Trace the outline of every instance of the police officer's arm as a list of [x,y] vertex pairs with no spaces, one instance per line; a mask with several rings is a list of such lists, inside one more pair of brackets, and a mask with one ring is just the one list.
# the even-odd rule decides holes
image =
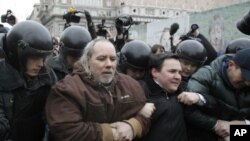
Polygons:
[[[187,88],[188,91],[199,93],[204,95],[207,101],[206,102],[206,106],[195,106],[197,105],[187,106],[185,109],[185,115],[190,123],[205,129],[212,129],[215,125],[218,119],[216,117],[212,116],[212,113],[210,112],[215,112],[217,111],[212,111],[215,109],[216,105],[216,100],[215,102],[211,95],[211,98],[213,99],[208,99],[210,96],[210,91],[209,87],[212,83],[213,79],[213,77],[211,74],[210,69],[207,67],[203,68],[200,68],[189,80]],[[207,98],[206,96],[207,94]]]
[[201,39],[201,43],[203,44],[206,49],[207,53],[207,57],[208,57],[205,63],[205,65],[209,65],[213,60],[217,58],[217,53],[213,46],[211,44],[203,34],[199,34],[198,37],[199,38]]
[[123,30],[123,28],[118,26],[116,26],[117,33],[115,43],[114,44],[117,51],[118,52],[120,52],[122,47],[123,47],[126,41],[124,37]]
[[94,24],[92,20],[92,18],[89,12],[85,10],[86,11],[84,11],[87,22],[88,29],[91,35],[92,39],[95,39],[97,37],[95,28]]

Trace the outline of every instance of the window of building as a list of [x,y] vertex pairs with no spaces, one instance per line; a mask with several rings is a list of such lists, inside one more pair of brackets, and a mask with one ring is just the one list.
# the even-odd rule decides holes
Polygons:
[[154,15],[155,13],[154,9],[150,8],[146,9],[146,14],[149,15]]
[[111,7],[111,0],[106,0],[106,5],[107,7]]
[[61,0],[61,3],[66,4],[67,4],[67,0]]
[[[72,2],[76,5],[90,6],[93,7],[101,7],[103,4],[103,0],[75,0]],[[111,1],[110,4],[111,6]],[[106,3],[108,3],[107,1]]]
[[111,17],[111,11],[107,11],[107,16],[110,17]]

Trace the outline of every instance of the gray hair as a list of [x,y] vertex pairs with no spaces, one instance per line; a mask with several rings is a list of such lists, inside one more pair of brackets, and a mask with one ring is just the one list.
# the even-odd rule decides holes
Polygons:
[[91,76],[91,74],[89,66],[89,61],[93,53],[93,49],[96,44],[96,43],[101,42],[107,42],[112,43],[109,40],[100,38],[99,39],[95,39],[88,43],[85,48],[84,47],[83,53],[80,59],[80,62],[83,67],[85,71],[88,76]]

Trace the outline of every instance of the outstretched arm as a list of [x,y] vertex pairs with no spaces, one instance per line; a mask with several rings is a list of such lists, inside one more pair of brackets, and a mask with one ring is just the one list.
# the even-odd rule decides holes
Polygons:
[[92,18],[89,12],[85,10],[84,12],[87,22],[88,29],[91,35],[92,39],[95,39],[97,37],[94,22],[93,24]]

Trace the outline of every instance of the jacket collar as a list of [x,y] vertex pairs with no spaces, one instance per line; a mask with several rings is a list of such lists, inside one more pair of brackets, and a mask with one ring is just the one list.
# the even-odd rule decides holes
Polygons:
[[230,54],[230,56],[228,53],[227,55],[223,55],[219,57],[214,61],[211,64],[211,68],[212,66],[213,70],[217,71],[217,72],[221,77],[224,83],[228,86],[233,89],[235,89],[230,82],[227,74],[228,62],[228,61],[232,59],[234,55]]
[[24,87],[30,90],[36,90],[36,89],[45,85],[53,85],[56,81],[56,77],[53,71],[48,71],[48,70],[44,68],[40,74],[39,72],[39,75],[33,78],[22,75],[19,72],[6,62],[5,61],[1,61],[0,64],[0,90],[6,91],[10,91],[20,87]]
[[164,94],[168,92],[164,91],[165,90],[161,87],[155,82],[150,74],[147,74],[145,80],[147,84],[147,86],[151,93],[149,94],[154,95],[163,94],[164,92]]

